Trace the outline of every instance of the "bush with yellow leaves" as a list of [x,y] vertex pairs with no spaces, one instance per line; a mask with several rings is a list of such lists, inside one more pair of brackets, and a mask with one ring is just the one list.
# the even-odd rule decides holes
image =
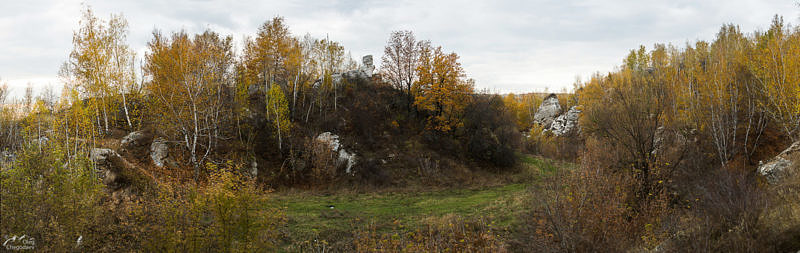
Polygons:
[[146,238],[143,247],[149,251],[162,251],[176,250],[185,252],[212,251],[241,252],[252,252],[275,248],[279,235],[279,227],[286,221],[282,210],[269,204],[269,200],[264,191],[257,188],[254,180],[239,174],[234,166],[228,162],[224,168],[213,164],[206,165],[209,172],[208,183],[205,187],[196,186],[192,187],[174,188],[163,185],[158,194],[158,199],[149,204],[151,221],[147,222],[149,225],[150,237]]

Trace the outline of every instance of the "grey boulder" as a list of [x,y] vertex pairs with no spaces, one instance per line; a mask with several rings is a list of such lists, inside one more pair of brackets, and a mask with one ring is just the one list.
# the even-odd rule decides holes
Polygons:
[[549,94],[543,101],[534,115],[533,122],[542,126],[547,129],[553,124],[553,122],[558,115],[561,114],[561,107],[556,94]]
[[797,141],[790,146],[775,157],[769,160],[765,163],[761,162],[757,170],[759,174],[765,177],[768,183],[773,184],[779,183],[789,175],[796,172],[798,161],[795,160],[800,156],[800,141]]
[[561,136],[566,134],[573,130],[578,128],[578,120],[581,111],[576,106],[572,106],[567,112],[555,118],[549,128],[552,133],[557,136]]
[[167,163],[167,159],[169,156],[169,147],[167,143],[164,139],[158,138],[151,143],[150,150],[150,155],[153,162],[156,166],[160,167],[164,167]]

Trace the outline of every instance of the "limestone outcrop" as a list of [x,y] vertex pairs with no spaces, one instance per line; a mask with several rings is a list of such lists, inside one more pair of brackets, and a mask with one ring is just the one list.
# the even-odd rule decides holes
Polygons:
[[121,139],[121,146],[127,148],[145,145],[149,140],[148,136],[142,131],[133,131]]
[[124,176],[124,170],[130,170],[135,167],[128,162],[116,152],[114,150],[106,148],[94,148],[90,150],[90,159],[95,165],[97,169],[98,175],[102,182],[106,187],[107,192],[109,192],[114,200],[118,202],[124,200],[130,199],[132,195],[130,187],[130,179]]
[[581,111],[576,106],[572,106],[567,112],[555,118],[551,125],[549,129],[554,135],[559,136],[565,135],[574,129],[578,128],[578,120]]
[[[375,67],[373,64],[373,59],[372,55],[365,55],[362,59],[362,65],[357,69],[348,71],[340,73],[335,73],[331,75],[332,83],[336,84],[340,84],[346,80],[367,80],[373,77],[375,71]],[[318,79],[313,83],[313,87],[317,88],[321,86],[323,81],[322,79]]]
[[541,126],[544,131],[542,132],[550,132],[556,136],[562,136],[575,131],[579,131],[578,119],[579,119],[581,111],[577,106],[572,106],[567,111],[562,113],[561,105],[556,94],[549,94],[543,101],[534,115],[533,123]]
[[324,144],[328,146],[331,151],[338,154],[337,161],[337,167],[344,167],[346,174],[353,176],[355,173],[354,168],[358,161],[357,156],[354,152],[349,152],[341,145],[339,140],[339,136],[328,132],[324,132],[316,137],[316,141]]
[[800,165],[798,159],[800,159],[800,142],[799,140],[773,158],[765,162],[760,162],[757,172],[765,177],[770,184],[775,184],[779,183],[789,175],[796,173],[798,168]]
[[167,160],[169,156],[169,147],[167,143],[164,139],[158,138],[154,140],[150,146],[150,156],[154,164],[159,167],[163,167],[169,164]]
[[542,126],[549,128],[557,116],[561,115],[561,106],[559,102],[558,98],[556,94],[549,94],[543,101],[539,107],[534,115],[533,122]]

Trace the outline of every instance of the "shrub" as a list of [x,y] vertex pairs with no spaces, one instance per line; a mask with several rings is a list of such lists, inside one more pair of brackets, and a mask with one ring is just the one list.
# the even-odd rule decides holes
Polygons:
[[667,213],[665,198],[661,194],[657,196],[638,212],[634,212],[628,203],[629,193],[625,190],[629,181],[621,177],[605,173],[601,170],[580,168],[575,171],[562,171],[558,174],[545,179],[544,187],[533,190],[533,196],[537,196],[537,200],[531,205],[537,208],[522,215],[518,233],[512,244],[512,249],[537,252],[624,252],[636,246],[652,244],[659,241],[669,233],[665,220],[660,219]]
[[722,169],[717,169],[706,178],[697,188],[695,198],[687,200],[683,203],[686,213],[682,227],[682,233],[674,238],[665,248],[672,250],[702,252],[790,252],[800,247],[800,218],[797,214],[798,203],[796,181],[765,188],[759,187],[752,174]]
[[573,131],[561,136],[554,136],[551,132],[545,131],[543,127],[537,124],[534,124],[529,131],[528,136],[525,140],[524,145],[525,150],[529,153],[555,159],[567,161],[576,161],[578,158],[585,144],[583,139],[577,131]]
[[539,155],[543,155],[544,145],[551,141],[551,136],[546,134],[543,127],[538,124],[533,124],[530,129],[525,140],[525,150],[529,153]]
[[143,246],[148,251],[161,251],[176,250],[192,252],[207,251],[252,252],[275,248],[280,235],[278,227],[285,222],[282,210],[270,206],[269,199],[256,186],[253,180],[240,175],[230,166],[223,168],[212,165],[207,165],[210,172],[208,185],[204,188],[187,188],[181,189],[164,186],[160,189],[158,198],[144,207],[139,215],[148,216],[149,220],[141,220],[150,232]]
[[521,145],[521,135],[517,130],[514,116],[510,110],[504,105],[501,97],[496,95],[478,95],[473,100],[466,108],[464,117],[465,125],[463,130],[467,138],[462,143],[466,143],[466,149],[472,158],[482,161],[490,162],[497,166],[510,167],[516,163],[514,152]]
[[88,243],[87,248],[100,247],[97,242],[103,240],[102,235],[93,233],[101,223],[95,221],[103,215],[100,201],[103,194],[101,185],[85,153],[79,153],[67,162],[58,146],[45,146],[42,152],[38,146],[30,145],[21,150],[17,159],[12,166],[0,169],[0,233],[8,237],[26,235],[35,239],[35,251],[53,251],[77,248],[77,239],[81,236],[83,241]]

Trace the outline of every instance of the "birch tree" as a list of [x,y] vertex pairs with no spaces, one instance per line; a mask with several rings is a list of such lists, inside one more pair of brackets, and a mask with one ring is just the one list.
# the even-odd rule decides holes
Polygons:
[[273,115],[272,123],[276,130],[278,141],[278,146],[281,151],[282,149],[282,138],[290,132],[291,124],[289,114],[288,102],[282,90],[277,85],[273,85],[268,92],[267,110]]
[[756,43],[749,57],[750,61],[748,65],[757,82],[756,88],[763,98],[760,103],[767,108],[766,112],[780,125],[784,132],[794,141],[799,140],[798,134],[800,130],[800,94],[800,59],[800,33],[792,31],[784,25],[783,20],[776,15],[769,30],[763,33],[757,33],[755,37]]
[[[244,65],[247,71],[248,79],[256,84],[263,84],[263,90],[266,97],[273,83],[283,84],[287,83],[290,78],[292,72],[297,72],[299,63],[296,59],[298,58],[297,40],[291,36],[290,32],[282,17],[276,17],[264,23],[259,29],[256,37],[253,41],[247,38],[243,58]],[[264,97],[267,101],[270,98]],[[269,113],[266,118],[270,118]]]
[[[128,22],[120,15],[112,15],[107,22],[96,17],[88,6],[83,12],[83,16],[79,24],[79,29],[73,33],[73,49],[70,55],[67,68],[77,81],[77,87],[84,97],[90,97],[91,106],[98,118],[98,127],[108,131],[110,127],[109,122],[110,115],[113,111],[113,98],[118,92],[123,94],[123,105],[127,126],[132,126],[128,112],[128,108],[125,94],[130,86],[134,84],[133,71],[134,53],[127,44]],[[102,123],[99,123],[99,118],[102,118]]]
[[152,112],[160,129],[174,141],[180,143],[189,152],[190,161],[195,171],[195,178],[199,177],[201,166],[211,153],[219,136],[219,129],[224,116],[224,90],[230,85],[231,71],[233,61],[232,40],[230,36],[223,38],[211,31],[207,31],[202,34],[197,34],[193,38],[183,30],[166,37],[159,32],[154,32],[154,37],[148,45],[150,52],[146,56],[145,72],[151,79],[145,90],[152,96]]

